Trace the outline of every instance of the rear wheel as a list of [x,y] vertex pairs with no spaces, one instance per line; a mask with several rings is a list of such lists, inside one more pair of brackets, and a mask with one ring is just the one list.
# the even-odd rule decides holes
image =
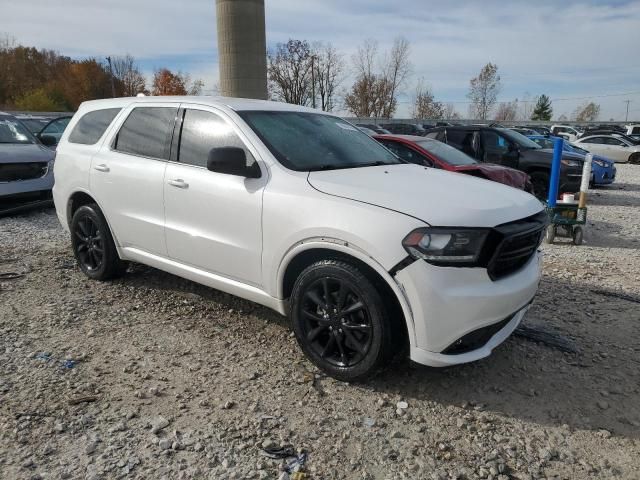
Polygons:
[[550,175],[546,172],[540,171],[535,171],[530,174],[531,182],[533,186],[534,194],[538,199],[542,200],[546,200],[548,196],[549,184]]
[[361,381],[371,376],[391,359],[393,352],[393,344],[391,322],[379,291],[368,277],[352,264],[336,260],[323,260],[315,263],[305,269],[296,280],[291,297],[291,313],[293,328],[298,342],[305,354],[321,369],[331,376],[343,381]]
[[628,162],[632,164],[640,164],[640,153],[634,153],[629,157]]
[[126,269],[126,264],[119,257],[107,223],[102,213],[96,204],[88,204],[80,207],[73,215],[70,227],[73,252],[81,270],[90,278],[96,280],[108,280],[122,275]]

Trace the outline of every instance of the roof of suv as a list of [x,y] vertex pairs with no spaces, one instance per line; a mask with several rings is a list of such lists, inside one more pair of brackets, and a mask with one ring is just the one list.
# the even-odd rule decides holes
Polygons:
[[128,97],[94,100],[83,102],[80,109],[110,108],[115,107],[124,107],[133,103],[164,103],[168,102],[177,103],[187,103],[214,106],[223,106],[235,111],[257,110],[274,111],[300,111],[312,113],[325,114],[327,113],[307,107],[272,101],[218,96],[146,96],[142,97]]

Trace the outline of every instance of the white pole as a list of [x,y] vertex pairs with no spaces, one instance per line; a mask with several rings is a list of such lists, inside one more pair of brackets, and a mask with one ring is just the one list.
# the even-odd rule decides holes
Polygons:
[[583,208],[586,206],[587,194],[589,186],[591,175],[591,169],[593,157],[592,153],[587,153],[585,157],[580,188],[579,203],[579,208]]

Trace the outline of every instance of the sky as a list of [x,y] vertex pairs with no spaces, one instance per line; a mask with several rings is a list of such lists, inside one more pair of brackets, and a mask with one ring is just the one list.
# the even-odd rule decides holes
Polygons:
[[[466,117],[469,80],[488,62],[497,63],[502,81],[499,101],[526,100],[545,92],[553,101],[554,119],[563,114],[569,116],[577,106],[589,100],[601,105],[600,120],[624,120],[629,99],[629,120],[640,120],[640,1],[604,0],[499,0],[457,1],[405,0],[401,1],[341,0],[266,0],[266,32],[268,49],[291,38],[331,43],[342,53],[347,73],[342,85],[345,90],[352,84],[351,56],[365,39],[377,39],[381,53],[389,49],[395,37],[404,36],[411,44],[411,76],[402,89],[396,118],[409,116],[417,81],[422,77],[440,102],[453,102],[462,116]],[[164,67],[185,72],[205,82],[204,93],[212,93],[218,81],[215,0],[190,0],[182,2],[159,0],[18,0],[0,0],[0,33],[11,36],[20,44],[56,50],[73,58],[114,56],[128,53],[134,56],[145,74],[150,77],[154,69]]]

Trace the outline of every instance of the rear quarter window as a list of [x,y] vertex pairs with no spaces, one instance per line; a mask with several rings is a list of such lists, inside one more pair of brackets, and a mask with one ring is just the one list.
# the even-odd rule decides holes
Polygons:
[[71,143],[90,145],[97,143],[113,120],[121,110],[121,108],[112,108],[108,109],[102,109],[89,112],[82,116],[69,135],[68,140]]
[[177,107],[136,107],[131,112],[119,130],[114,145],[115,150],[126,153],[159,159],[168,159],[171,136],[177,111]]

